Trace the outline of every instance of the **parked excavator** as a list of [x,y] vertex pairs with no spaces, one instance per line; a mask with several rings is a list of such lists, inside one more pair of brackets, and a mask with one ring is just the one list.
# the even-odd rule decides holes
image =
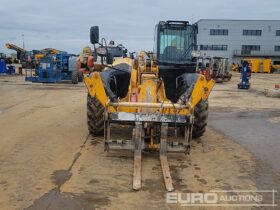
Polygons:
[[[105,39],[99,40],[99,26],[92,26],[90,32],[91,44],[99,46],[96,51],[97,55],[101,57],[102,64],[105,68],[102,72],[96,71],[85,77],[85,83],[88,90],[87,103],[87,118],[89,131],[93,136],[104,135],[104,141],[105,151],[116,150],[134,150],[133,190],[141,190],[141,166],[142,150],[158,152],[165,184],[167,191],[174,190],[167,157],[167,152],[181,152],[186,154],[190,153],[192,138],[202,137],[206,129],[208,113],[208,103],[207,99],[215,83],[213,79],[207,80],[204,75],[196,73],[196,60],[192,56],[192,52],[196,46],[197,26],[185,21],[160,21],[155,28],[155,46],[153,54],[142,51],[133,59],[129,57],[114,60],[112,55],[108,52]],[[124,139],[114,136],[113,130],[122,126],[127,126],[127,132],[130,128],[132,139]],[[175,138],[168,138],[168,133],[174,132]],[[176,138],[178,129],[183,136]]]

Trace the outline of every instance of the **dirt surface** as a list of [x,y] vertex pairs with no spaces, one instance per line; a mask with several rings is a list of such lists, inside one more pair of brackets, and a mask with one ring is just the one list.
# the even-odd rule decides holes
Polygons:
[[[186,209],[178,204],[166,204],[166,194],[158,154],[144,153],[142,163],[142,190],[137,192],[132,190],[133,159],[133,152],[127,152],[111,151],[105,154],[102,138],[88,136],[86,121],[86,99],[87,91],[83,84],[75,85],[68,84],[50,85],[25,83],[22,77],[0,77],[0,208],[9,210],[14,209],[117,209]],[[253,74],[252,87],[249,91],[237,90],[238,77],[236,73],[229,83],[217,84],[210,98],[210,124],[205,135],[201,140],[193,142],[191,155],[173,154],[168,155],[173,181],[177,192],[187,193],[192,192],[196,193],[209,192],[213,190],[264,190],[280,189],[279,169],[277,163],[280,158],[275,152],[279,145],[278,141],[269,140],[270,144],[258,147],[249,141],[243,141],[238,131],[243,127],[233,126],[239,123],[238,119],[246,119],[245,124],[252,124],[250,120],[255,113],[260,113],[258,119],[264,119],[264,126],[269,123],[266,132],[271,132],[274,137],[280,136],[273,126],[279,126],[279,99],[265,97],[262,92],[266,88],[270,88],[280,81],[280,74]],[[248,207],[188,207],[188,209],[263,209]],[[250,130],[251,140],[257,139],[259,134]],[[272,156],[266,151],[270,148],[276,148]],[[126,128],[120,128],[119,133],[127,133]],[[260,151],[255,153],[252,144]],[[237,113],[234,118],[228,113]],[[256,145],[262,145],[262,141],[258,141]],[[260,158],[264,153],[267,158]],[[221,119],[227,119],[227,123]]]

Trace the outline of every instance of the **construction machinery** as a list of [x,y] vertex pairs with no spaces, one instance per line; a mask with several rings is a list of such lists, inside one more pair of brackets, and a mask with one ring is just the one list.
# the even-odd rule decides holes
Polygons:
[[[105,68],[102,72],[94,71],[84,79],[88,90],[87,107],[88,128],[91,135],[104,135],[105,151],[116,150],[130,150],[134,151],[133,189],[138,191],[141,187],[141,165],[142,151],[152,151],[159,152],[164,181],[167,191],[174,191],[167,158],[167,152],[181,152],[186,154],[190,153],[192,138],[197,138],[203,135],[207,124],[208,108],[208,103],[207,99],[214,85],[214,80],[207,81],[204,75],[196,73],[196,60],[192,56],[192,51],[196,45],[197,29],[196,25],[191,25],[186,21],[160,21],[155,27],[155,47],[153,53],[139,52],[135,59],[127,57],[114,60],[112,56],[108,51],[104,37],[99,43],[99,27],[95,26],[91,28],[91,44],[99,45],[97,55],[101,57],[102,64]],[[131,131],[131,139],[120,138],[114,133],[114,129],[126,125],[126,131]],[[175,138],[168,138],[168,133],[174,132]],[[176,138],[178,130],[182,134],[182,138]]]
[[[104,68],[104,66],[100,65],[102,61],[98,60],[98,55],[97,55],[100,50],[99,48],[94,48],[94,52],[89,46],[85,46],[80,54],[77,60],[77,72],[72,72],[79,75],[79,81],[83,81],[84,76],[82,75],[84,74],[88,74],[92,71],[102,71]],[[108,54],[109,54],[114,58],[127,57],[127,49],[121,44],[115,45],[115,41],[110,41],[110,42],[106,49]]]
[[228,58],[222,57],[201,56],[198,56],[197,59],[197,71],[201,73],[206,76],[207,79],[210,78],[214,79],[216,83],[218,83],[230,81],[232,75],[229,71],[228,66],[229,68]]
[[271,66],[271,72],[276,73],[280,73],[280,65],[278,64],[274,64],[272,65]]
[[15,66],[14,66],[10,64],[7,65],[6,61],[7,60],[0,58],[0,74],[15,74]]
[[241,77],[241,81],[238,85],[238,89],[249,89],[250,87],[250,83],[249,81],[251,77],[251,68],[248,62],[249,61],[243,61],[242,64],[242,69],[240,79]]
[[12,58],[7,56],[5,55],[7,54],[1,53],[0,54],[0,74],[15,74],[15,67],[16,66],[12,65]]
[[198,56],[197,59],[196,72],[203,74],[206,78],[208,80],[212,79],[211,78],[211,72],[210,68],[211,58],[210,56]]
[[17,54],[17,58],[21,63],[23,68],[34,68],[35,64],[33,59],[32,61],[33,53],[32,51],[27,51],[24,49],[14,44],[7,43],[6,46],[7,49],[15,50]]
[[84,77],[84,76],[82,75],[87,74],[91,71],[89,70],[94,67],[94,58],[93,53],[90,47],[89,46],[85,46],[87,47],[84,47],[82,52],[80,54],[77,59],[77,66],[76,71],[73,71],[73,76],[74,78],[76,73],[77,74],[80,82],[82,82]]
[[238,69],[238,64],[237,64],[233,62],[231,65],[231,71],[237,71]]
[[272,64],[272,60],[268,58],[264,59],[263,59],[262,63],[262,67],[261,72],[266,73],[273,73]]
[[16,59],[14,59],[10,56],[8,56],[4,53],[0,53],[0,59],[4,60],[6,64],[10,64],[15,63],[12,61],[15,61],[16,64]]
[[33,70],[34,69],[27,70],[25,80],[28,81],[38,83],[55,83],[59,82],[63,80],[68,80],[72,81],[73,85],[78,83],[78,74],[74,79],[72,72],[76,70],[76,61],[77,57],[75,55],[69,54],[58,54],[54,55],[51,55],[40,58],[40,62],[37,68]]
[[211,57],[211,62],[212,74],[212,78],[217,82],[226,82],[231,80],[232,75],[229,71],[229,59],[224,57]]
[[273,73],[274,67],[272,64],[272,60],[269,58],[244,58],[246,59],[242,59],[241,62],[246,61],[248,62],[251,67],[252,73]]
[[260,73],[260,67],[262,63],[262,59],[250,58],[246,58],[244,59],[243,60],[242,58],[241,63],[248,62],[248,63],[251,67],[252,74],[253,73]]
[[6,48],[8,49],[15,50],[17,54],[17,58],[21,63],[23,68],[27,68],[32,69],[37,68],[40,61],[40,59],[41,59],[50,55],[63,54],[67,54],[67,52],[66,52],[52,48],[45,48],[41,50],[34,50],[28,51],[14,44],[6,43]]
[[33,54],[33,58],[37,64],[40,62],[40,58],[41,59],[48,56],[59,54],[67,54],[67,52],[59,50],[52,48],[45,48],[41,50],[32,50]]

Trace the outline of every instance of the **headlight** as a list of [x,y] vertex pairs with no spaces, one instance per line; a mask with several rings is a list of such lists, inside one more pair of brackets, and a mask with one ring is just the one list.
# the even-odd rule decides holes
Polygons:
[[102,47],[100,47],[96,49],[98,55],[103,55],[103,56],[107,54],[106,52],[106,48]]

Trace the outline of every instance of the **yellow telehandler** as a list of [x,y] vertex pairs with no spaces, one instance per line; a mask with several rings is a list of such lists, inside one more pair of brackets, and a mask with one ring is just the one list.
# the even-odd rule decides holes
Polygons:
[[[99,43],[99,30],[98,26],[91,27],[90,38],[96,52],[101,58],[102,65],[106,68],[101,72],[93,72],[84,80],[88,91],[87,106],[88,126],[89,132],[93,135],[104,135],[105,151],[122,149],[134,151],[133,189],[138,191],[141,187],[141,158],[143,150],[159,152],[164,181],[167,191],[174,191],[167,158],[167,152],[182,152],[189,155],[192,137],[197,138],[203,135],[207,124],[208,110],[208,103],[207,98],[215,83],[213,80],[207,81],[204,75],[196,73],[196,61],[192,54],[196,46],[197,26],[191,25],[186,21],[160,21],[155,28],[155,47],[153,53],[140,52],[135,58],[129,57],[114,59],[107,49],[106,41],[104,37]],[[132,127],[131,139],[115,139],[111,131],[113,126],[125,126]],[[171,129],[175,131],[179,130],[182,135],[182,142],[175,138],[167,138]]]

